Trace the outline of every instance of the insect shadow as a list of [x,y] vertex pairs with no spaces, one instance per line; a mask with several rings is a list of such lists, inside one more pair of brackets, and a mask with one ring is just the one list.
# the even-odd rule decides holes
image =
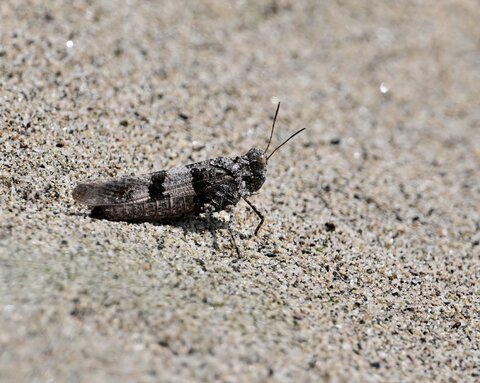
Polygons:
[[198,216],[192,217],[174,218],[157,221],[152,221],[151,224],[155,226],[166,226],[164,225],[180,228],[187,232],[195,233],[200,234],[207,232],[218,231],[229,227],[228,223],[216,217],[209,217],[208,219]]
[[[186,233],[203,234],[208,232],[212,235],[214,248],[218,251],[223,251],[218,240],[217,234],[222,231],[226,231],[229,233],[232,244],[238,256],[241,257],[240,250],[235,239],[236,236],[242,240],[247,238],[250,236],[238,232],[234,233],[231,222],[227,222],[213,215],[210,215],[206,217],[199,216],[172,218],[167,218],[160,220],[142,222],[157,227],[162,227],[169,226],[182,229]],[[110,221],[96,215],[95,211],[90,213],[80,212],[71,212],[65,213],[66,215],[87,218],[89,218],[100,221]],[[131,225],[133,226],[138,225],[139,222],[123,221],[123,224]]]
[[235,237],[240,237],[240,239],[245,239],[244,236],[234,232],[231,222],[227,222],[214,216],[207,216],[207,218],[203,217],[189,217],[173,219],[167,219],[159,221],[151,222],[152,225],[157,226],[169,226],[183,229],[184,232],[199,234],[203,234],[207,232],[211,233],[213,241],[212,246],[218,251],[222,251],[217,235],[219,232],[226,231],[229,233],[231,242],[236,252],[238,257],[242,257],[241,253],[236,241]]

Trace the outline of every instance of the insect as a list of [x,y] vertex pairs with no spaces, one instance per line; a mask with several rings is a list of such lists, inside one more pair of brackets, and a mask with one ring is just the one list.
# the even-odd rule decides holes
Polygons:
[[266,180],[266,170],[268,161],[277,150],[306,128],[301,129],[292,135],[267,156],[281,103],[278,103],[274,118],[268,143],[265,151],[253,147],[244,156],[230,157],[220,157],[139,176],[126,176],[110,179],[89,181],[78,184],[73,191],[73,198],[77,201],[93,208],[92,217],[116,221],[128,221],[132,222],[155,221],[230,209],[242,199],[254,210],[260,220],[254,235],[257,235],[264,221],[264,215],[246,198],[259,190]]

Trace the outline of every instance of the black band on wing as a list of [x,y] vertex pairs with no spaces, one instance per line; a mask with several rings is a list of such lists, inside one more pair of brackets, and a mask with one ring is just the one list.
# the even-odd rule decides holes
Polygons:
[[149,189],[149,193],[150,199],[154,201],[162,198],[165,191],[164,184],[165,179],[167,174],[167,171],[158,171],[160,172],[156,172],[151,175],[151,183],[148,188]]
[[211,182],[207,173],[198,168],[192,167],[190,171],[192,179],[192,184],[195,194],[194,202],[197,206],[201,207],[210,202],[208,197],[208,193],[211,187]]

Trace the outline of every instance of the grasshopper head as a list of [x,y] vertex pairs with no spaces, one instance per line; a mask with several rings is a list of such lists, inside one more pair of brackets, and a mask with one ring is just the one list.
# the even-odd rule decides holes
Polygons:
[[265,181],[266,177],[266,171],[267,159],[265,155],[260,149],[252,148],[247,152],[246,156],[248,160],[251,174],[245,178],[247,190],[252,193],[260,189]]
[[268,161],[273,154],[290,140],[298,134],[302,132],[305,128],[301,129],[293,134],[282,143],[274,149],[271,153],[267,155],[267,152],[270,146],[272,139],[276,121],[281,103],[278,103],[274,118],[268,143],[266,148],[264,151],[254,148],[251,149],[247,152],[246,156],[249,162],[250,173],[244,177],[246,189],[249,193],[253,193],[261,188],[266,178],[266,168]]

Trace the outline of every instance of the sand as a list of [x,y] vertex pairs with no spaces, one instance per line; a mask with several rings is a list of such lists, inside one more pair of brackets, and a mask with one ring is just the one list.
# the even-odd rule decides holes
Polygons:
[[[125,1],[32,2],[7,0],[0,3],[0,376],[1,382],[335,382],[478,381],[480,377],[480,212],[480,49],[480,8],[476,0],[386,2],[252,1]],[[271,158],[266,185],[251,200],[268,217],[258,237],[252,236],[258,219],[244,202],[209,225],[202,217],[164,224],[111,222],[89,218],[89,209],[72,201],[71,192],[76,183],[93,178],[145,173],[222,155],[242,155],[252,147],[265,148],[277,101],[282,102],[273,144],[277,144],[300,127],[308,129]],[[241,255],[235,251],[230,232],[236,240]]]

